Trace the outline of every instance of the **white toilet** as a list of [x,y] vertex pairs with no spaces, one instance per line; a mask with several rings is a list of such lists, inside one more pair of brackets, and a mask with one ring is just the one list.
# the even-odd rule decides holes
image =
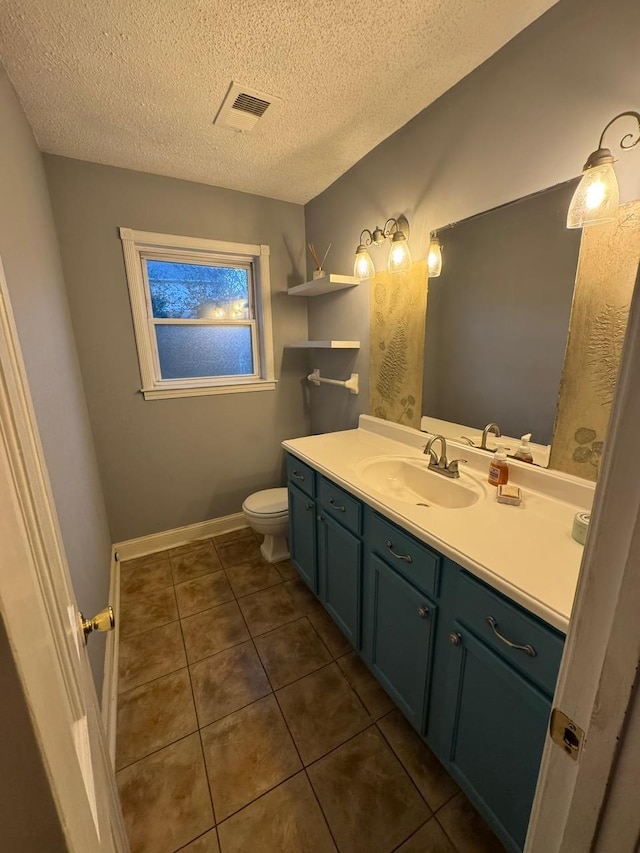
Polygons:
[[265,560],[271,563],[282,561],[289,558],[289,548],[287,539],[289,514],[288,509],[288,488],[276,488],[256,492],[247,497],[242,505],[242,509],[249,526],[256,532],[264,535],[264,540],[261,546],[261,552]]

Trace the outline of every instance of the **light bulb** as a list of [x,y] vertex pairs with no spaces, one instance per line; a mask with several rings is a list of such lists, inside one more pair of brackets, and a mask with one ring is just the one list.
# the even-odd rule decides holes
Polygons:
[[375,267],[369,253],[364,245],[360,244],[356,250],[354,264],[354,276],[360,280],[369,279],[375,277]]
[[405,271],[409,271],[411,264],[411,256],[405,235],[402,231],[398,231],[393,234],[391,247],[389,252],[387,268],[390,273]]
[[428,271],[428,276],[431,278],[440,276],[442,269],[442,250],[440,240],[436,237],[432,237],[429,247],[427,259]]
[[567,228],[579,228],[590,225],[611,221],[615,218],[616,212],[619,205],[619,188],[613,164],[613,157],[610,162],[606,162],[585,169],[583,175],[570,204],[567,219]]

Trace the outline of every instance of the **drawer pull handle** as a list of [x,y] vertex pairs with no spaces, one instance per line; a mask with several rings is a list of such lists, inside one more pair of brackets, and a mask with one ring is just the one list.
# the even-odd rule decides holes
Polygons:
[[292,476],[297,479],[304,481],[305,478],[303,474],[300,474],[297,470],[293,470],[292,472]]
[[430,613],[429,609],[427,606],[423,606],[418,609],[418,614],[420,618],[424,619],[429,617]]
[[332,496],[329,500],[330,505],[335,509],[342,512],[346,512],[346,507],[344,506],[338,505],[334,502],[334,498]]
[[510,648],[517,650],[523,651],[531,657],[537,657],[537,652],[530,644],[522,645],[516,644],[510,641],[497,630],[497,623],[494,617],[490,616],[486,616],[486,621],[495,636]]
[[413,561],[411,555],[403,555],[396,553],[393,549],[393,544],[391,540],[387,540],[386,544],[387,548],[392,555],[396,558],[400,560],[404,561],[408,563],[412,563]]

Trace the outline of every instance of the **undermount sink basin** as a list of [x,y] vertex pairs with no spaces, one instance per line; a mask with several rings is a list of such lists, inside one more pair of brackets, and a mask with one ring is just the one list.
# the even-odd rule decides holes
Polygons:
[[438,508],[457,509],[470,507],[484,496],[481,486],[462,474],[460,479],[449,478],[444,475],[428,470],[428,460],[385,456],[363,460],[356,467],[356,472],[365,484],[388,497],[415,505],[433,506]]

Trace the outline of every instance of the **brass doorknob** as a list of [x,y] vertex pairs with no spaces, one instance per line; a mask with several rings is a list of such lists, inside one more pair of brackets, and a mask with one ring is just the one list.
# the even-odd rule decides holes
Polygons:
[[107,632],[112,630],[116,624],[112,607],[109,605],[91,619],[86,619],[81,612],[80,617],[86,643],[89,636],[93,631],[102,632]]

